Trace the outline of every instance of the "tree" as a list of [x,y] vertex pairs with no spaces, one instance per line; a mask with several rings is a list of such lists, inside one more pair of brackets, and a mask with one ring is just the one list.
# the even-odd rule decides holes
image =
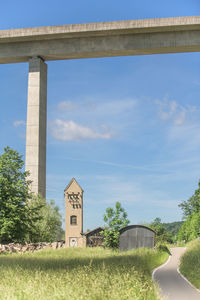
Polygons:
[[62,218],[57,205],[56,207],[53,200],[51,200],[48,204],[40,195],[36,195],[29,201],[28,205],[30,209],[33,213],[36,213],[36,219],[32,218],[32,223],[30,223],[30,226],[26,239],[31,242],[42,242],[40,241],[51,242],[63,238],[64,232],[64,231],[61,226],[62,224]]
[[51,241],[60,239],[63,234],[61,218],[58,207],[54,205],[54,202],[47,203],[43,198],[30,192],[30,181],[27,180],[28,172],[23,172],[22,169],[24,165],[21,155],[16,151],[6,146],[3,153],[0,157],[0,243],[15,242],[28,242]]
[[156,233],[156,243],[171,242],[172,242],[172,236],[167,231],[164,226],[161,222],[161,219],[159,218],[155,218],[153,222],[149,224],[149,227],[155,231]]
[[189,216],[196,213],[200,212],[200,180],[198,184],[199,187],[195,192],[193,196],[186,201],[183,201],[179,206],[183,211],[183,218],[185,219]]
[[199,186],[197,190],[195,190],[195,192],[193,196],[186,201],[184,201],[180,204],[179,205],[183,211],[183,217],[185,221],[181,227],[178,235],[178,239],[181,240],[189,241],[198,237],[200,233],[200,182],[199,180],[198,186]]
[[178,235],[178,239],[181,241],[185,240],[187,242],[197,238],[199,235],[200,237],[200,212],[199,212],[188,216],[187,218],[181,227]]
[[116,202],[115,207],[115,209],[114,209],[110,207],[106,209],[106,213],[104,215],[104,221],[106,224],[103,231],[101,233],[104,238],[104,240],[103,245],[107,247],[115,249],[116,248],[118,248],[119,240],[119,230],[127,226],[130,222],[127,218],[127,214],[122,206],[121,206],[120,202]]
[[181,226],[182,226],[183,222],[184,221],[177,221],[173,222],[167,223],[162,223],[162,224],[168,233],[169,232],[173,237],[174,238],[175,238],[179,231]]
[[29,188],[30,182],[27,180],[28,172],[23,172],[22,168],[24,164],[21,155],[16,151],[8,147],[4,148],[4,153],[0,157],[0,242],[20,241],[24,241],[25,237],[28,227],[28,211],[26,205],[31,196],[29,192]]

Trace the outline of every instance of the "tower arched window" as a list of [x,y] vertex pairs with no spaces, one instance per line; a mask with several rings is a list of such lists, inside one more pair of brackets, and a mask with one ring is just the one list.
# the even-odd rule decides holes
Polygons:
[[70,217],[70,224],[73,225],[77,225],[77,216],[73,215]]

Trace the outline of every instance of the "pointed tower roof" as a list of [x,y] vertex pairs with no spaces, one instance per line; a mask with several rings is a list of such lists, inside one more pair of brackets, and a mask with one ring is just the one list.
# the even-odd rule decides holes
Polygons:
[[72,179],[67,186],[64,191],[64,192],[70,187],[73,182],[75,182],[79,187],[82,191],[83,192],[84,192],[80,185],[78,183],[75,178],[72,178]]

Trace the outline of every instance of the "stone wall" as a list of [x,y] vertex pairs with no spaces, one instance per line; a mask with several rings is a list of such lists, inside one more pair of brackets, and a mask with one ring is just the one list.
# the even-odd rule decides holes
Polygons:
[[0,245],[0,253],[19,253],[32,252],[47,248],[57,249],[66,247],[65,246],[65,241],[58,241],[50,243],[44,242],[36,243],[24,244],[24,245],[19,243],[1,244]]

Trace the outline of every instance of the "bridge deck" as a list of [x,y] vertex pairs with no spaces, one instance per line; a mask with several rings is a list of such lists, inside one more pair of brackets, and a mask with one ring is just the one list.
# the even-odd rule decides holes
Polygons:
[[0,63],[12,63],[28,61],[32,56],[39,56],[46,60],[69,59],[116,56],[152,54],[166,53],[189,52],[200,51],[200,16],[192,16],[190,17],[181,17],[122,21],[66,25],[4,30],[0,30]]

